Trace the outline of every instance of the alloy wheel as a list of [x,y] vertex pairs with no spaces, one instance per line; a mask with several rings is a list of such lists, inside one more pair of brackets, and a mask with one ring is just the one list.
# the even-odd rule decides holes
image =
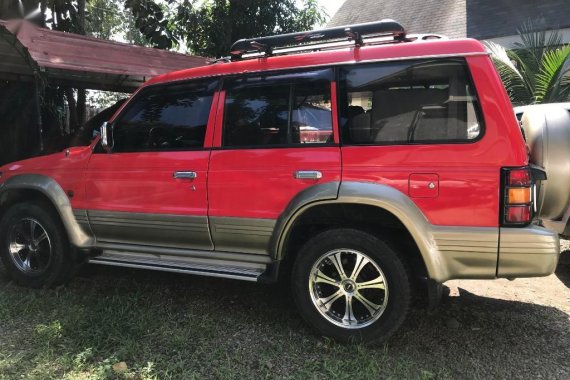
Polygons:
[[314,306],[328,321],[338,326],[349,329],[356,329],[366,327],[379,319],[386,309],[388,301],[388,287],[385,276],[381,269],[370,257],[363,253],[352,249],[338,249],[327,252],[316,261],[311,270],[309,280],[309,289]]
[[50,264],[52,257],[52,246],[50,238],[46,230],[37,220],[30,218],[23,218],[12,226],[9,233],[9,252],[13,262],[20,271],[29,274],[40,274],[46,271]]

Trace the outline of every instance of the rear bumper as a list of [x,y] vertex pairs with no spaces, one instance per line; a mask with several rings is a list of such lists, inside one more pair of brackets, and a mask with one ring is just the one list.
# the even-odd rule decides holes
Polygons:
[[546,276],[552,274],[556,268],[560,251],[559,238],[557,233],[538,226],[531,226],[523,228],[451,227],[432,226],[431,230],[434,246],[428,253],[429,260],[425,260],[430,278],[440,283],[453,279],[485,279]]
[[557,233],[538,226],[530,226],[526,228],[500,228],[498,267],[497,277],[537,277],[550,275],[554,272],[558,263],[560,248],[559,237]]

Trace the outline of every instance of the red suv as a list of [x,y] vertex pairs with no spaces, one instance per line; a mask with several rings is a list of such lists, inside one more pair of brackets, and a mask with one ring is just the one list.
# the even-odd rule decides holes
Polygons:
[[80,262],[195,274],[262,282],[289,281],[301,315],[322,334],[342,340],[367,340],[388,337],[403,322],[420,279],[431,289],[450,279],[487,279],[550,275],[555,269],[559,253],[558,234],[541,227],[535,216],[536,180],[545,180],[544,170],[530,166],[526,144],[503,86],[484,47],[477,40],[449,40],[432,36],[407,36],[399,23],[387,21],[309,32],[236,41],[230,56],[207,66],[162,75],[149,81],[126,102],[89,146],[69,149],[62,153],[13,163],[0,168],[0,253],[10,277],[19,284],[34,287],[52,286],[69,280]]

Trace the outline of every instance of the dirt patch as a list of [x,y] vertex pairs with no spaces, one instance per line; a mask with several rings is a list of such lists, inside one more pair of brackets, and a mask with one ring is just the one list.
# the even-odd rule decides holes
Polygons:
[[445,331],[440,337],[428,336],[426,340],[428,346],[432,346],[431,355],[440,357],[435,361],[439,363],[447,359],[452,377],[473,378],[542,378],[565,379],[570,377],[570,242],[563,240],[561,260],[555,274],[542,278],[518,279],[511,281],[502,279],[490,281],[462,280],[449,281],[445,284],[449,289],[449,296],[445,297],[439,310],[431,318],[436,318],[440,324],[445,323]]

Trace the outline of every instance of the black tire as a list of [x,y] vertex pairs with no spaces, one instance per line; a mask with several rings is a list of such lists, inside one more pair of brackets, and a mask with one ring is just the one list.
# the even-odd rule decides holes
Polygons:
[[[9,277],[19,285],[32,288],[47,288],[62,284],[71,278],[75,268],[71,248],[64,228],[57,214],[51,210],[49,206],[39,202],[28,202],[13,205],[6,212],[0,222],[0,256]],[[49,255],[44,254],[44,265],[39,265],[42,269],[35,272],[28,272],[21,268],[10,252],[10,239],[15,226],[31,219],[36,221],[45,232],[48,238],[48,243],[50,247]]]
[[[291,284],[293,296],[300,313],[305,320],[321,334],[342,342],[354,342],[385,341],[397,330],[406,318],[410,306],[411,296],[410,277],[403,262],[396,252],[384,241],[373,235],[358,230],[339,228],[322,232],[307,242],[300,250],[293,267]],[[340,326],[330,319],[336,316],[325,316],[326,311],[319,310],[318,301],[313,301],[315,284],[309,280],[316,278],[311,274],[314,268],[333,268],[331,260],[323,259],[328,253],[343,249],[354,251],[341,254],[348,263],[347,271],[352,272],[347,255],[353,255],[356,263],[356,258],[360,252],[375,264],[362,266],[363,270],[378,272],[385,280],[386,287],[382,298],[382,289],[372,295],[384,301],[383,311],[374,312],[378,315],[374,320],[372,311],[363,308],[363,303],[351,295],[351,309],[354,324],[362,323],[361,327],[351,328]],[[359,307],[362,315],[370,314],[369,322],[359,322],[356,307]],[[346,291],[345,286],[351,289],[353,285],[345,283],[337,286],[340,292]],[[332,301],[339,303],[342,312],[342,302],[346,308],[348,297],[341,301]],[[355,279],[354,285],[359,286],[367,280],[357,281],[358,275]],[[333,310],[333,303],[328,306]],[[357,290],[350,294],[361,292]],[[362,300],[362,294],[358,294]],[[335,291],[333,286],[331,292]],[[322,286],[319,282],[318,287]]]

